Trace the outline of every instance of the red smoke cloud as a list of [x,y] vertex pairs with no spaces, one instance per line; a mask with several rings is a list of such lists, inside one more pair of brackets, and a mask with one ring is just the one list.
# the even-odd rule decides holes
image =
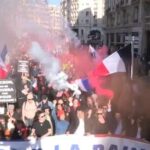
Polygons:
[[91,86],[95,89],[95,91],[98,95],[102,95],[109,99],[112,99],[114,96],[114,92],[111,90],[104,87],[105,85],[105,81],[106,83],[105,77],[102,78],[102,77],[97,76],[92,72],[89,73],[89,78]]

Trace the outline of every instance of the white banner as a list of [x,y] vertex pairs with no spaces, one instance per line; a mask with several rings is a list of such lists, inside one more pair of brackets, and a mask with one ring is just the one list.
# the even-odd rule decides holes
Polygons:
[[39,139],[33,139],[29,141],[0,141],[0,150],[150,150],[150,145],[149,143],[128,139],[116,137],[102,136],[104,137],[86,136],[66,135],[62,135],[60,136],[56,136]]

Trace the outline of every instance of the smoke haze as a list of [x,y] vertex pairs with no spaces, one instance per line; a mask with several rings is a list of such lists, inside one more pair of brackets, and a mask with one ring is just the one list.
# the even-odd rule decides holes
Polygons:
[[24,41],[24,45],[25,47],[29,47],[29,42],[32,43],[32,41],[37,41],[43,46],[41,47],[48,48],[49,46],[49,50],[57,49],[58,45],[58,41],[59,43],[59,47],[62,47],[62,50],[66,50],[68,47],[67,43],[75,43],[76,46],[80,43],[73,32],[72,32],[68,26],[67,22],[60,15],[60,20],[59,22],[61,35],[51,31],[54,26],[53,21],[54,16],[49,12],[49,10],[48,5],[41,5],[35,2],[30,1],[16,0],[1,0],[0,11],[1,24],[0,25],[0,49],[2,49],[4,45],[8,45],[7,46],[12,52],[12,49],[16,49],[16,46],[20,51],[20,47],[17,47],[18,43],[22,43],[22,41]]

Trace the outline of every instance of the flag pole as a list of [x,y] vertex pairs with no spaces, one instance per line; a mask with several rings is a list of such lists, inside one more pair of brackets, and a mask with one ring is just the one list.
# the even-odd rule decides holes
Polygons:
[[132,36],[131,41],[131,79],[133,79],[134,71],[134,39],[135,41],[134,36]]

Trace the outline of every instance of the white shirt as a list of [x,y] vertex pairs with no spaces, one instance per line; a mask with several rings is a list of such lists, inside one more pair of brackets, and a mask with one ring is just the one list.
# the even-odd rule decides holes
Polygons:
[[74,134],[77,135],[84,135],[85,133],[85,127],[84,120],[83,119],[79,119],[79,124]]

